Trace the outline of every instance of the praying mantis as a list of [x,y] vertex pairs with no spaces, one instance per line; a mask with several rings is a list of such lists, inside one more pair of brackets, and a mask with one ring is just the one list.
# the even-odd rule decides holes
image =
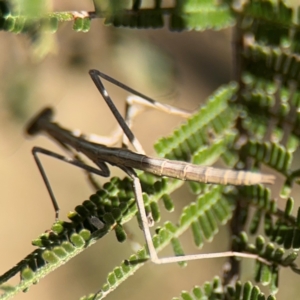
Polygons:
[[[159,158],[153,158],[146,155],[142,147],[131,130],[131,120],[139,112],[133,107],[134,102],[186,117],[192,114],[171,106],[163,105],[96,70],[90,70],[89,73],[97,88],[121,127],[124,133],[123,145],[126,146],[130,141],[136,152],[123,148],[109,147],[100,143],[96,136],[88,136],[77,134],[60,126],[52,121],[55,112],[50,108],[46,108],[31,120],[27,128],[27,134],[34,135],[40,133],[46,133],[62,146],[66,150],[73,154],[73,158],[67,157],[40,147],[34,147],[32,151],[34,158],[50,196],[55,212],[55,219],[59,218],[59,207],[40,160],[38,154],[43,154],[79,167],[90,173],[106,177],[111,176],[107,164],[119,167],[132,179],[135,197],[141,221],[140,227],[143,231],[151,262],[158,264],[177,262],[200,259],[231,256],[252,258],[264,261],[256,255],[230,251],[226,252],[190,255],[159,258],[153,244],[150,230],[151,218],[146,214],[142,194],[142,190],[139,178],[134,169],[138,169],[159,176],[165,176],[182,180],[187,180],[199,182],[218,184],[246,185],[265,184],[273,184],[275,179],[273,175],[226,169],[220,169],[195,165],[190,163]],[[130,98],[125,119],[120,114],[102,83],[101,77],[136,95]],[[98,168],[87,165],[76,157],[77,152],[81,153],[95,163]]]

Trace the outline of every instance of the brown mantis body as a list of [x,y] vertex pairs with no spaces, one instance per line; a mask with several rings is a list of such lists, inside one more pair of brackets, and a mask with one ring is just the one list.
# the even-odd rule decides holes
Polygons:
[[43,131],[56,140],[61,144],[64,144],[73,148],[78,152],[82,153],[102,169],[102,164],[107,163],[122,168],[130,168],[142,170],[160,176],[164,176],[183,180],[187,180],[206,183],[219,184],[245,185],[266,184],[270,184],[274,183],[274,176],[246,171],[237,171],[229,169],[223,169],[201,166],[185,162],[151,157],[122,148],[107,147],[103,145],[90,142],[80,137],[74,136],[71,131],[65,129],[55,123],[51,122],[53,117],[53,110],[50,108],[46,108],[34,119],[28,133],[32,134],[36,131]]

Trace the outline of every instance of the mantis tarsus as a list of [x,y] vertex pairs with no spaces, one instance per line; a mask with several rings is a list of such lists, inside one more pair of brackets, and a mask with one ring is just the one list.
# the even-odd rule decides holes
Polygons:
[[[128,175],[132,178],[135,196],[141,220],[141,225],[149,252],[150,258],[153,262],[158,264],[199,259],[234,256],[253,258],[263,260],[256,255],[252,254],[228,251],[229,252],[190,255],[173,257],[158,258],[156,251],[153,244],[149,227],[149,221],[145,211],[140,181],[134,169],[137,169],[152,173],[159,176],[166,176],[184,180],[188,180],[207,183],[240,185],[271,184],[274,182],[274,176],[246,171],[238,171],[199,166],[184,162],[168,160],[166,159],[154,158],[122,148],[116,148],[110,147],[89,141],[82,136],[73,135],[72,131],[67,130],[52,122],[53,112],[52,108],[46,108],[35,117],[30,123],[27,129],[28,134],[33,135],[41,132],[45,132],[59,143],[63,148],[72,152],[72,149],[82,153],[97,165],[99,169],[87,165],[77,159],[72,159],[39,147],[34,147],[32,151],[40,172],[50,195],[55,211],[56,218],[58,218],[59,207],[56,200],[44,170],[37,154],[41,153],[56,158],[84,169],[87,171],[101,176],[108,177],[110,173],[106,163],[119,167]],[[91,70],[89,74],[120,125],[125,135],[137,151],[143,153],[143,149],[135,137],[127,123],[129,118],[131,118],[130,109],[127,110],[126,121],[123,118],[115,106],[101,81],[100,76],[136,95],[149,106],[161,106],[160,109],[174,112],[188,117],[189,113],[169,106],[164,106],[113,79],[110,77],[96,70]]]

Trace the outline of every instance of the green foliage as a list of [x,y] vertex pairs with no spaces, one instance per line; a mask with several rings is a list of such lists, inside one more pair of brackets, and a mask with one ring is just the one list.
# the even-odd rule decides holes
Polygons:
[[103,18],[106,25],[123,26],[133,28],[162,28],[165,24],[165,16],[169,16],[169,28],[176,31],[189,30],[221,29],[232,25],[234,21],[230,8],[226,4],[216,5],[215,1],[176,1],[174,7],[164,7],[162,1],[155,1],[154,7],[150,8],[143,8],[143,1],[132,1],[132,6],[128,5],[128,1],[118,1],[94,0],[95,11],[91,12],[49,12],[46,2],[41,3],[38,1],[33,2],[28,0],[22,1],[15,1],[13,6],[9,0],[0,2],[0,29],[15,33],[27,33],[33,42],[45,32],[56,32],[59,23],[73,21],[73,30],[85,32],[89,31],[91,25],[91,21],[96,18]]
[[258,300],[263,300],[265,299],[272,300],[276,298],[270,295],[267,299],[264,295],[260,290],[258,286],[253,286],[251,282],[246,282],[244,285],[240,282],[236,282],[235,286],[227,286],[226,291],[222,291],[222,285],[220,277],[215,277],[212,282],[206,282],[202,287],[196,286],[190,292],[184,291],[182,292],[180,297],[174,297],[173,300],[177,300],[210,299],[227,299],[231,300],[238,299],[245,300],[249,299]]
[[106,25],[112,25],[116,27],[142,28],[162,28],[165,24],[168,16],[169,29],[176,31],[189,30],[222,29],[234,24],[234,20],[230,8],[227,4],[217,5],[215,0],[203,1],[176,1],[174,7],[163,7],[163,1],[158,0],[154,1],[154,6],[150,8],[143,8],[143,1],[132,1],[133,5],[128,5],[131,1],[120,1],[94,0],[95,9],[91,12],[80,11],[52,12],[47,5],[47,1],[39,2],[41,1],[21,0],[0,0],[0,30],[6,31],[18,34],[26,34],[29,38],[32,44],[35,54],[38,58],[43,57],[52,50],[54,43],[46,36],[57,31],[60,23],[69,22],[73,22],[73,30],[80,32],[89,32],[92,20],[99,18],[103,18]]
[[[227,5],[216,5],[215,1],[176,1],[174,7],[166,8],[162,7],[162,1],[155,1],[155,4],[153,8],[142,8],[142,1],[133,1],[133,5],[131,9],[126,7],[126,1],[124,6],[120,5],[117,9],[110,9],[104,13],[106,24],[117,26],[122,26],[134,28],[161,28],[164,24],[164,17],[165,15],[169,16],[169,26],[170,30],[180,31],[185,30],[202,30],[210,28],[218,29],[223,28],[233,23],[233,19]],[[95,1],[96,13],[104,14],[102,10],[97,8],[97,2],[102,3],[107,1]],[[109,4],[109,9],[110,7],[115,4]]]
[[[154,1],[154,8],[143,8],[143,1],[95,1],[95,11],[81,14],[72,12],[55,13],[49,12],[41,4],[36,7],[12,5],[7,1],[0,1],[0,29],[16,33],[26,33],[32,38],[42,32],[56,32],[59,22],[74,21],[73,30],[87,32],[94,18],[103,17],[105,24],[135,28],[161,28],[168,17],[170,30],[192,30],[218,29],[235,25],[235,83],[231,83],[218,89],[199,110],[170,136],[157,141],[155,148],[159,156],[178,160],[191,161],[196,164],[209,165],[221,159],[226,166],[240,170],[260,170],[263,165],[282,177],[281,195],[273,195],[269,188],[261,185],[232,188],[190,182],[191,191],[196,195],[194,201],[184,208],[177,223],[167,221],[158,228],[153,239],[157,252],[170,244],[176,256],[184,256],[184,248],[179,239],[184,232],[191,230],[196,247],[200,248],[207,242],[212,241],[222,225],[229,225],[232,251],[258,255],[252,281],[267,287],[271,295],[267,299],[273,299],[280,286],[279,272],[284,267],[299,275],[300,271],[296,263],[300,243],[300,208],[293,216],[294,200],[290,195],[293,186],[299,183],[300,169],[291,169],[300,138],[299,123],[300,89],[297,82],[300,75],[299,50],[299,15],[294,19],[295,10],[280,1],[260,1],[250,0],[238,8],[229,0],[216,5],[214,1],[176,1],[174,7],[164,8],[161,1]],[[112,178],[110,182],[76,208],[69,216],[70,222],[57,221],[49,232],[43,234],[32,243],[38,248],[0,278],[1,288],[4,292],[0,299],[8,299],[19,291],[23,291],[113,230],[119,242],[126,240],[126,233],[122,226],[137,214],[131,180]],[[183,291],[179,299],[266,299],[258,287],[249,282],[243,283],[236,280],[240,275],[237,267],[224,272],[222,280],[217,278],[201,287],[194,287],[191,292]],[[181,186],[184,182],[140,173],[145,203],[155,222],[160,221],[160,211],[157,202],[161,199],[167,211],[172,211],[174,207],[170,194]],[[148,259],[147,250],[143,247],[111,271],[99,293],[85,296],[80,299],[102,299],[116,288],[144,264]],[[15,286],[3,285],[16,274],[21,274],[21,281]],[[280,196],[287,200],[284,209],[279,209],[276,200]],[[239,260],[231,259],[229,265],[239,264]]]
[[[131,181],[127,178],[121,180],[114,177],[110,182],[105,184],[102,189],[75,208],[75,212],[68,215],[71,222],[56,222],[50,231],[41,236],[32,243],[39,248],[23,260],[17,266],[0,277],[0,283],[5,282],[19,272],[23,275],[20,283],[5,294],[0,299],[8,299],[12,294],[27,288],[53,270],[66,262],[112,230],[115,230],[118,240],[124,240],[124,234],[120,227],[132,218],[137,212]],[[159,234],[153,237],[155,247],[158,252],[172,242],[174,253],[183,255],[178,237],[191,228],[196,246],[201,247],[204,240],[211,240],[218,231],[218,227],[226,222],[231,217],[232,204],[222,196],[223,186],[202,185],[206,193],[198,195],[195,203],[191,204],[184,209],[177,225],[167,222],[159,230]],[[199,123],[200,113],[194,115],[174,133],[173,137],[160,141],[158,147],[161,143],[168,144],[171,154],[175,143],[179,143],[179,139],[175,140],[175,136],[182,135],[183,142],[196,135],[204,137],[208,128],[213,130],[216,119],[225,111],[229,109],[226,104],[232,96],[237,86],[231,84],[218,90],[215,95],[210,98],[207,105],[201,109],[203,117]],[[184,183],[179,180],[161,179],[148,174],[141,174],[140,177],[144,194],[145,204],[151,207],[153,218],[159,219],[158,207],[154,205],[159,199],[164,198],[168,211],[172,205],[169,196],[173,191]],[[117,270],[121,268],[123,272],[119,272],[117,278],[113,277],[116,271],[109,275],[107,281],[97,299],[114,289],[129,276],[139,269],[148,258],[145,247],[127,260],[131,263],[125,269],[126,261]],[[208,151],[207,159],[211,160],[210,156],[216,157],[215,151],[208,150],[215,148],[215,144],[203,139],[202,143],[198,143],[198,149],[205,143]],[[90,217],[96,217],[104,223],[105,227],[98,230],[91,224]],[[197,143],[190,143],[189,153],[198,155]],[[232,114],[227,114],[231,116],[226,124],[229,131],[234,119]],[[219,151],[219,156],[226,151],[226,147],[222,147],[222,151]],[[187,130],[187,124],[194,124]],[[84,239],[80,237],[85,233]]]

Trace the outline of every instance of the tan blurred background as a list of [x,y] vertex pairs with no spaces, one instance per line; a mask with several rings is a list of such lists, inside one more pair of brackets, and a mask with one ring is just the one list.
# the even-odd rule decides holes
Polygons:
[[[230,81],[231,67],[230,30],[220,31],[170,33],[168,29],[154,30],[135,30],[105,27],[102,20],[93,20],[89,33],[77,33],[72,30],[72,23],[61,24],[56,34],[46,37],[49,43],[54,43],[54,51],[43,59],[37,60],[26,36],[0,32],[0,70],[1,74],[0,89],[0,197],[1,201],[0,216],[0,275],[6,271],[32,251],[31,240],[50,227],[54,220],[54,212],[48,195],[30,151],[35,144],[55,151],[62,152],[54,143],[43,136],[28,139],[24,134],[24,127],[29,118],[46,106],[53,106],[57,112],[56,120],[68,128],[80,128],[83,132],[109,135],[115,127],[116,122],[95,87],[88,74],[88,69],[95,68],[160,101],[194,111],[219,85]],[[112,233],[62,267],[49,275],[25,294],[20,294],[14,299],[78,299],[82,296],[98,290],[103,284],[108,273],[132,252],[128,243],[119,244]],[[224,259],[192,262],[186,269],[180,269],[176,264],[159,266],[148,263],[110,295],[106,299],[169,299],[174,296],[179,296],[182,290],[189,290],[196,284],[200,285],[220,272]],[[61,208],[60,217],[66,219],[66,214],[93,192],[81,170],[50,158],[41,157]],[[135,121],[134,131],[149,155],[155,154],[152,145],[157,138],[171,132],[181,119],[153,111],[148,111]],[[54,11],[77,10],[94,10],[89,1],[83,1],[80,5],[73,1],[64,1],[64,5],[56,1]],[[108,85],[108,90],[120,110],[124,112],[126,92]],[[219,251],[227,249],[226,231],[222,230],[214,244],[206,246],[203,251]],[[189,203],[190,198],[186,187],[175,194],[177,211],[185,204]],[[134,220],[130,226],[142,243],[141,235]],[[295,290],[284,291],[286,299],[296,298]],[[191,242],[191,233],[184,236],[186,242]],[[185,252],[196,253],[196,249],[192,246]],[[244,277],[251,278],[252,267]],[[288,280],[298,280],[297,275]],[[123,176],[120,171],[113,169],[118,174]],[[245,265],[253,266],[248,260]]]

